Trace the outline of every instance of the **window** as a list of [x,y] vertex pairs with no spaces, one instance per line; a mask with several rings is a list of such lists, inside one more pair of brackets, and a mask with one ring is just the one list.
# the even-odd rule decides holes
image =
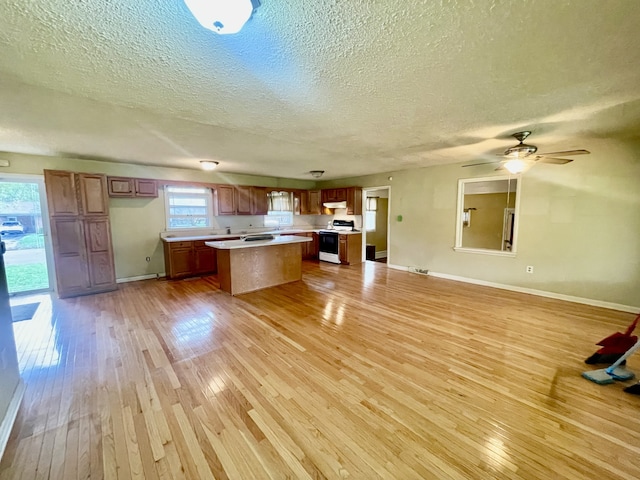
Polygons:
[[268,227],[293,226],[293,194],[290,192],[277,192],[276,191],[268,193],[268,213],[264,220],[264,226]]
[[376,231],[376,225],[377,203],[378,197],[368,197],[366,200],[366,204],[365,223],[366,231]]
[[167,230],[176,229],[207,228],[212,225],[212,194],[210,189],[199,187],[184,187],[168,186],[165,188],[166,210],[166,220]]

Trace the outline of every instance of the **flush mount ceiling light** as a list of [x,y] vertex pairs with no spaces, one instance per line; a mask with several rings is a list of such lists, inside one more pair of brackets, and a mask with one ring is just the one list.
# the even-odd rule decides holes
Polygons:
[[260,4],[259,0],[184,0],[187,6],[198,21],[205,28],[211,30],[219,34],[233,34],[239,32],[251,16],[253,12]]
[[321,178],[324,173],[324,171],[322,170],[313,170],[309,172],[313,178]]
[[201,160],[200,163],[202,169],[208,171],[214,170],[217,166],[218,166],[219,162],[213,161]]

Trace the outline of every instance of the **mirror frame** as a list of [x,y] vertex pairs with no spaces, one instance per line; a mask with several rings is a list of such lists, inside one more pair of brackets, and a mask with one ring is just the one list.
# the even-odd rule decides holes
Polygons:
[[[482,177],[458,179],[458,190],[456,212],[456,234],[454,250],[461,252],[500,256],[515,257],[517,251],[520,209],[520,199],[522,183],[522,175],[511,175],[507,176],[500,176]],[[514,179],[517,182],[514,212],[513,237],[512,247],[511,251],[507,251],[476,248],[462,247],[463,229],[464,189],[465,185],[473,183],[495,181],[509,181]]]

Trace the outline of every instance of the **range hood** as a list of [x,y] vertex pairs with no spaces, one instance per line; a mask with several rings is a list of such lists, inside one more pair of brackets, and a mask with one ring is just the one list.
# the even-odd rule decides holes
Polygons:
[[327,208],[336,209],[345,209],[347,208],[347,204],[346,200],[341,202],[329,202],[323,203],[323,206]]

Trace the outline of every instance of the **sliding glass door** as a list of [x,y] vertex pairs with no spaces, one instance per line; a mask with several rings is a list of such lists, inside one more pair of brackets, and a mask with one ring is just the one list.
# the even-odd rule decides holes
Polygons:
[[43,178],[35,176],[4,175],[0,177],[0,237],[5,244],[6,251],[4,258],[9,294],[23,294],[51,290],[51,266],[49,248],[47,243],[48,219],[43,206],[46,199]]

